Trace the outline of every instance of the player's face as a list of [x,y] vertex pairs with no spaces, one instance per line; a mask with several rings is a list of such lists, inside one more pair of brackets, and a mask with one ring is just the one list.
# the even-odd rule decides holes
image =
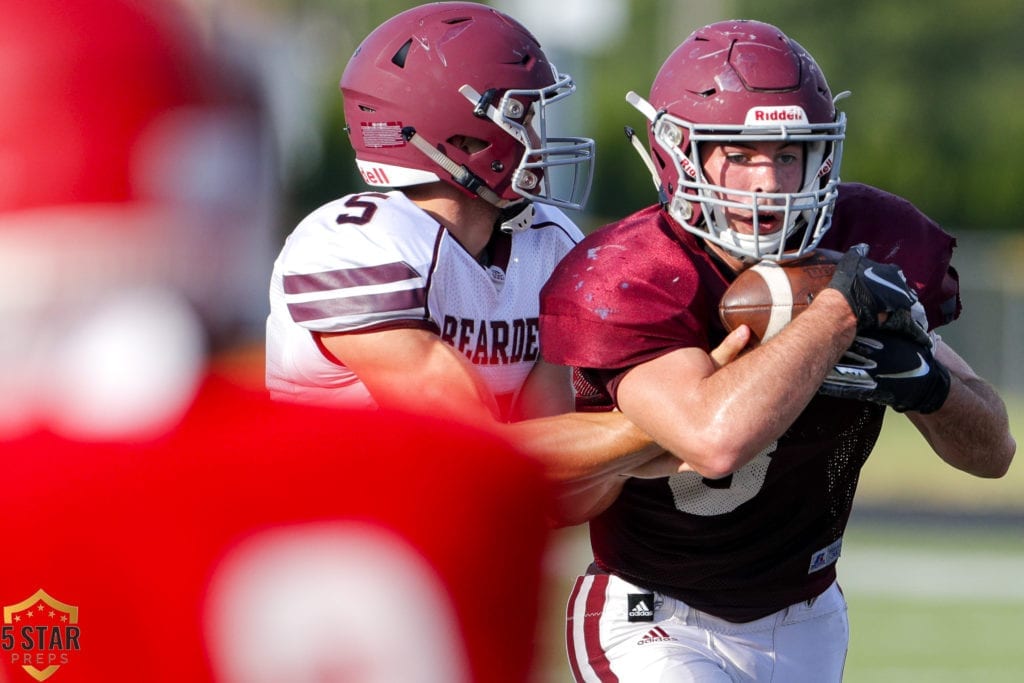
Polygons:
[[[799,192],[803,181],[805,151],[803,144],[780,141],[755,141],[747,143],[708,143],[702,152],[704,173],[710,182],[716,185],[745,192],[772,193]],[[750,234],[754,232],[752,211],[746,209],[726,208],[722,211],[730,229],[743,234]],[[770,234],[782,229],[782,213],[763,212],[758,217],[760,234]],[[720,199],[749,203],[749,196],[731,195],[724,193]],[[772,204],[772,200],[765,198],[765,205]]]

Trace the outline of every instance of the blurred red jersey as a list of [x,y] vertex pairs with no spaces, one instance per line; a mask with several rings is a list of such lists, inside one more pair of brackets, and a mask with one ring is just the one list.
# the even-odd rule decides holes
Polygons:
[[175,430],[142,443],[81,443],[40,432],[0,444],[4,487],[0,532],[6,546],[0,569],[0,681],[138,681],[188,683],[207,681],[526,681],[536,628],[541,556],[546,539],[546,492],[539,469],[509,446],[478,430],[407,415],[338,411],[273,403],[261,393],[211,377]]

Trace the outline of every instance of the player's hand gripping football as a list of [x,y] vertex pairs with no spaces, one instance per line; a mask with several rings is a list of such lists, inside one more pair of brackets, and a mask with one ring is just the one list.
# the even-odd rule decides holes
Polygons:
[[903,335],[925,346],[930,346],[923,315],[923,311],[915,291],[909,286],[901,269],[893,264],[882,264],[866,258],[867,245],[857,244],[847,251],[838,263],[831,281],[827,286],[837,290],[844,295],[857,319],[859,332],[878,330],[892,331]]
[[898,332],[880,330],[856,336],[854,342],[826,378],[818,393],[836,397],[869,401],[890,406],[899,412],[916,411],[923,413],[935,412],[946,401],[950,387],[950,377],[946,368],[934,358],[929,345],[925,345],[909,339]]

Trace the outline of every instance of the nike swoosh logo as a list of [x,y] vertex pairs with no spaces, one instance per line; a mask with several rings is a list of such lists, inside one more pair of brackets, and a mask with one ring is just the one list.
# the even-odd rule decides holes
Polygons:
[[879,374],[878,378],[901,379],[909,379],[926,376],[930,371],[930,365],[918,352],[919,365],[915,368],[903,372],[888,374]]
[[894,284],[889,281],[874,274],[873,267],[869,267],[864,272],[864,276],[868,279],[899,293],[908,299],[912,304],[916,301],[906,290]]

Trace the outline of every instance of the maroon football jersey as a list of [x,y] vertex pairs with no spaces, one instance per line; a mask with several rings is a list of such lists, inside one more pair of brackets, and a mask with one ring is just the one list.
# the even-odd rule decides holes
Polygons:
[[[210,379],[182,422],[171,432],[146,443],[76,443],[42,432],[0,442],[4,483],[0,532],[6,544],[0,569],[0,605],[4,606],[0,648],[0,681],[11,683],[49,678],[65,682],[133,681],[170,682],[421,680],[521,682],[528,679],[534,644],[548,501],[540,467],[484,431],[412,416],[372,412],[345,412],[272,402],[262,394]],[[494,610],[501,614],[501,629],[493,624]],[[493,610],[479,609],[484,595]]]
[[[817,396],[770,452],[763,453],[731,476],[714,482],[691,472],[653,480],[630,479],[614,505],[589,523],[596,564],[636,584],[678,598],[697,608],[737,622],[757,618],[819,594],[835,579],[835,570],[860,471],[880,432],[885,407],[870,403]],[[693,235],[681,229],[656,205],[592,233],[565,258],[542,292],[541,343],[548,361],[577,366],[581,375],[613,398],[621,375],[638,364],[682,347],[714,348],[725,336],[716,308],[729,280]],[[831,227],[820,246],[840,252],[859,242],[871,244],[870,259],[898,263],[919,294],[933,328],[956,318],[960,310],[956,273],[949,265],[955,240],[906,201],[868,186],[843,184]]]

